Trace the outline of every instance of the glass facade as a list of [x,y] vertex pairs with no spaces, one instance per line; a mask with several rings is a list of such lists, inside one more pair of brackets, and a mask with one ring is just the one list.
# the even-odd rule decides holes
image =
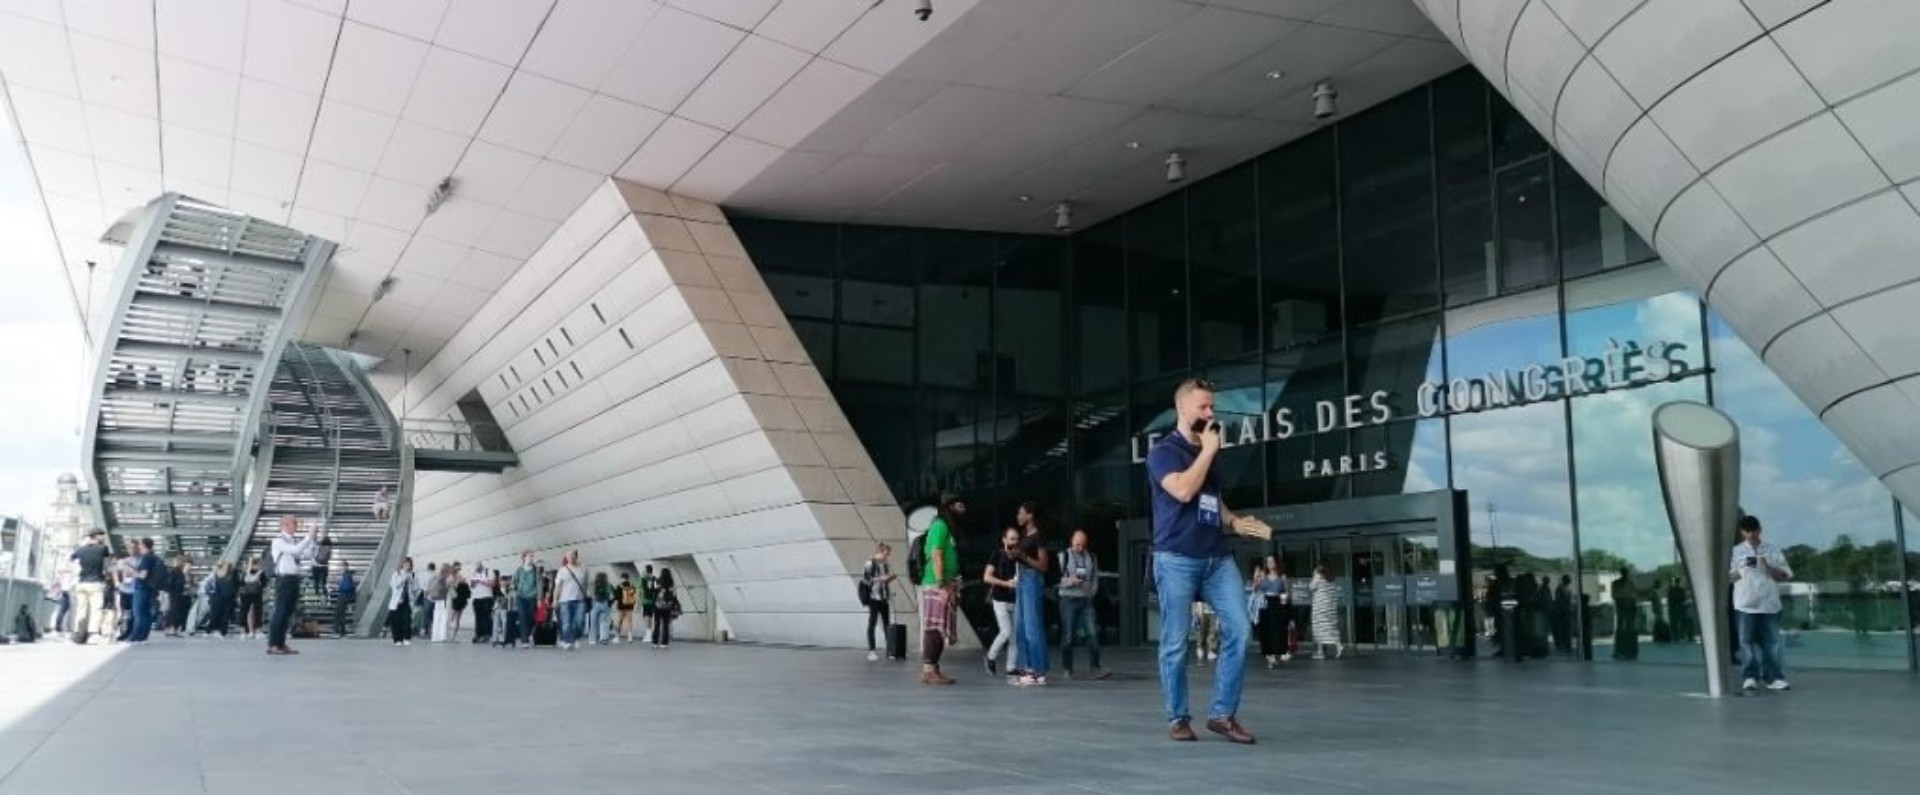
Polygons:
[[[1528,582],[1564,583],[1585,620],[1550,621],[1541,632],[1559,636],[1582,624],[1594,658],[1696,663],[1700,655],[1654,468],[1647,417],[1666,400],[1710,400],[1743,426],[1744,509],[1760,517],[1796,569],[1786,620],[1790,667],[1912,668],[1920,545],[1889,493],[1474,71],[1467,68],[1069,237],[850,226],[734,218],[736,228],[897,496],[910,507],[956,491],[975,508],[961,534],[963,558],[977,568],[1020,501],[1035,501],[1053,538],[1084,527],[1110,570],[1119,568],[1118,522],[1145,516],[1144,448],[1171,425],[1171,388],[1188,375],[1212,379],[1230,445],[1221,458],[1229,506],[1272,507],[1453,489],[1465,492],[1475,581],[1502,567]],[[1581,646],[1554,639],[1553,654],[1578,656]],[[992,627],[990,613],[970,604],[976,626]],[[1101,621],[1113,627],[1120,608],[1108,604]]]

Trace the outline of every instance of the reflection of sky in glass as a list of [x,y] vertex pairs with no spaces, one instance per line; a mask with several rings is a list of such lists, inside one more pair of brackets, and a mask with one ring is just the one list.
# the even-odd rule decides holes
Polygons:
[[1712,317],[1709,327],[1713,348],[1716,402],[1740,424],[1742,436],[1742,507],[1763,519],[1770,540],[1784,547],[1803,543],[1824,551],[1843,533],[1862,546],[1893,538],[1891,495],[1751,350],[1718,317]]
[[[1825,550],[1843,533],[1862,546],[1894,538],[1889,494],[1729,328],[1712,316],[1704,340],[1712,346],[1716,403],[1741,425],[1743,444],[1743,506],[1766,520],[1771,539],[1782,545],[1805,544]],[[1569,555],[1572,529],[1561,402],[1453,416],[1453,486],[1469,490],[1475,544],[1488,544],[1497,530],[1501,546],[1518,546],[1544,558]],[[1669,400],[1705,400],[1705,379],[1691,379],[1584,396],[1573,402],[1573,445],[1583,547],[1622,556],[1643,572],[1675,561],[1647,431],[1651,410]],[[1566,317],[1567,345],[1574,355],[1599,357],[1611,343],[1684,342],[1689,347],[1677,356],[1699,371],[1706,361],[1697,297],[1685,291],[1576,310]],[[1452,374],[1465,378],[1559,359],[1558,320],[1550,311],[1479,326],[1446,339]],[[1311,413],[1311,403],[1288,402],[1285,373],[1262,385],[1257,365],[1213,369],[1217,414],[1229,423],[1270,413],[1278,404]],[[1419,423],[1405,460],[1404,493],[1448,487],[1446,427],[1438,420]],[[1425,381],[1445,380],[1437,347],[1427,359]],[[1173,415],[1170,405],[1139,428],[1169,429]],[[1495,503],[1490,531],[1487,501]]]

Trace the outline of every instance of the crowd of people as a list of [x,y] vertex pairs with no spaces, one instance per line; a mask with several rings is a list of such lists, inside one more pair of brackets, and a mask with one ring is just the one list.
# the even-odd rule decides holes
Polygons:
[[488,569],[478,563],[470,572],[460,562],[430,563],[418,571],[411,557],[403,558],[389,580],[387,638],[395,645],[409,645],[416,636],[433,643],[459,642],[469,611],[474,619],[468,642],[523,648],[549,645],[573,651],[583,646],[643,643],[663,650],[671,645],[673,620],[682,615],[682,603],[672,570],[645,565],[638,578],[623,571],[616,581],[603,571],[587,575],[576,550],[564,553],[554,567],[546,567],[531,550],[523,552],[518,568],[510,572]]
[[[285,641],[298,611],[298,578],[304,567],[323,567],[330,544],[313,529],[300,538],[297,521],[289,517],[281,522],[282,533],[270,549],[274,571],[259,555],[249,556],[241,566],[222,562],[201,570],[182,555],[165,561],[150,539],[129,539],[123,554],[115,555],[102,531],[96,530],[69,556],[76,569],[50,585],[45,598],[54,604],[48,630],[70,637],[75,643],[147,643],[155,630],[168,637],[268,638],[275,653],[288,653]],[[333,598],[335,635],[346,635],[347,610],[357,595],[357,578],[350,566],[341,565],[338,574],[316,577],[322,595]]]
[[[251,555],[240,566],[222,562],[200,572],[183,556],[165,562],[148,539],[129,539],[123,555],[110,550],[104,531],[95,530],[70,556],[75,570],[51,584],[45,598],[54,605],[47,628],[78,643],[146,643],[155,630],[169,637],[266,638],[270,655],[298,654],[286,642],[302,626],[317,636],[322,616],[301,617],[300,592],[308,586],[331,607],[332,636],[345,637],[355,632],[350,623],[363,583],[351,566],[330,560],[332,543],[315,525],[302,535],[299,520],[285,516],[266,556]],[[395,645],[409,645],[416,636],[441,644],[458,640],[524,648],[550,645],[569,650],[591,645],[646,643],[662,650],[672,644],[672,622],[682,615],[682,600],[672,569],[647,566],[638,574],[586,573],[576,551],[565,553],[554,567],[545,566],[528,550],[514,571],[493,571],[478,563],[470,570],[460,563],[429,564],[417,573],[411,558],[404,558],[390,575],[384,635]]]

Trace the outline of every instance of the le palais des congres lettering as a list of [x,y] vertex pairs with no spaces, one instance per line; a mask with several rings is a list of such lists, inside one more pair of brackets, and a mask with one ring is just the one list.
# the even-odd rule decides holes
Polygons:
[[[1675,342],[1654,342],[1646,344],[1609,345],[1606,351],[1595,357],[1569,356],[1559,360],[1491,372],[1483,376],[1423,382],[1416,389],[1414,405],[1419,418],[1502,408],[1681,379],[1696,369],[1681,357],[1689,346]],[[1397,420],[1391,402],[1392,390],[1376,391],[1314,402],[1310,410],[1297,412],[1294,406],[1282,406],[1269,413],[1222,419],[1223,448],[1287,440],[1303,432],[1318,433],[1353,430]],[[1395,464],[1386,450],[1376,450],[1323,458],[1307,458],[1300,462],[1300,476],[1307,478],[1335,476],[1386,470]],[[1132,461],[1142,465],[1148,450],[1171,430],[1158,430],[1133,437]]]

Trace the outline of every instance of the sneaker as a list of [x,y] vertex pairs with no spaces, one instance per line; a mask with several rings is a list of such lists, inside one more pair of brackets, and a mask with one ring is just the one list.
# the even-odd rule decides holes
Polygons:
[[405,646],[409,646],[411,645],[411,641],[409,640],[405,640],[407,641],[402,641],[401,645]]
[[1207,655],[1208,661],[1216,661],[1218,657],[1217,652],[1209,651]]
[[1017,687],[1023,686],[1022,682],[1023,677],[1015,675],[1010,675],[1006,677],[1006,683],[1008,686]]
[[1033,678],[1033,685],[1043,687],[1049,685],[1046,676],[1039,676]]
[[879,657],[876,651],[870,651],[867,655],[867,661],[872,662],[877,661]]
[[1759,689],[1760,685],[1759,681],[1755,678],[1748,677],[1744,680],[1741,689],[1747,691],[1751,691]]
[[1017,686],[1026,687],[1037,686],[1040,682],[1039,678],[1029,675],[1022,675],[1017,681]]
[[1790,689],[1789,683],[1783,679],[1778,679],[1766,685],[1769,690],[1780,691],[1784,691]]
[[1271,655],[1267,655],[1265,658],[1265,667],[1270,670],[1277,668],[1277,661],[1275,656]]
[[1105,680],[1111,677],[1112,672],[1103,668],[1095,668],[1093,678],[1097,680]]
[[1291,653],[1281,654],[1279,658],[1282,662],[1287,662],[1293,660],[1293,656]]
[[998,676],[998,662],[990,656],[985,659],[985,668],[990,676]]

